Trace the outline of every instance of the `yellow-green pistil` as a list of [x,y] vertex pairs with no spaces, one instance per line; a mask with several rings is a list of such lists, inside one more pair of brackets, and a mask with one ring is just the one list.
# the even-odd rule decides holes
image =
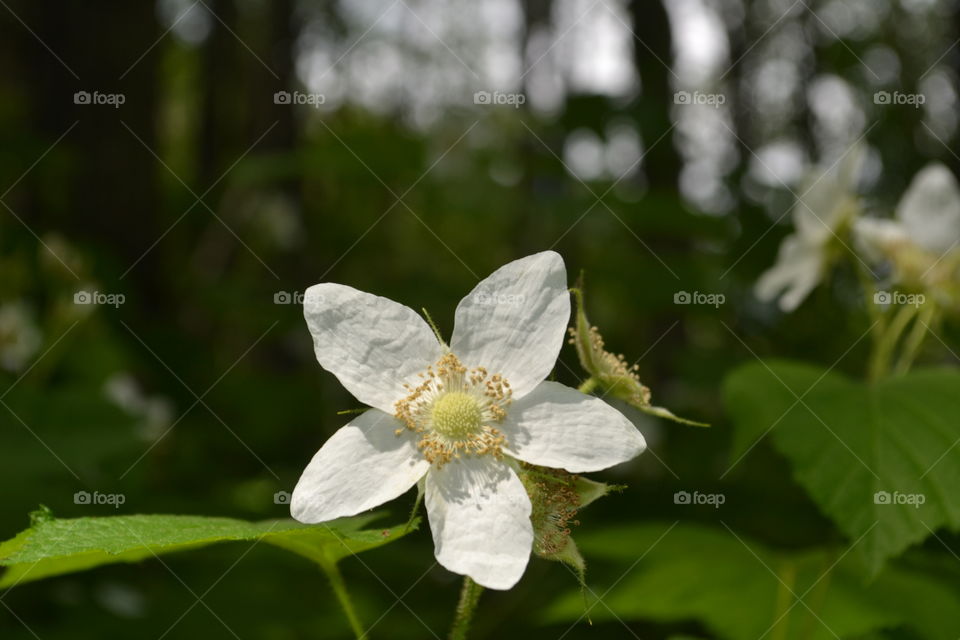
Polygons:
[[463,392],[449,392],[437,399],[432,408],[432,421],[435,431],[444,436],[451,439],[462,440],[480,431],[482,424],[482,413],[477,401],[474,396]]

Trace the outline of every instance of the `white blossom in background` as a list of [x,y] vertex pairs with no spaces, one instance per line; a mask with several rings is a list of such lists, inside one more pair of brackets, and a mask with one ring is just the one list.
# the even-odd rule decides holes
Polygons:
[[112,375],[104,382],[103,393],[108,400],[138,420],[135,428],[139,437],[148,442],[154,442],[163,436],[173,424],[174,416],[174,406],[170,400],[161,396],[147,396],[136,379],[128,373],[121,372]]
[[960,238],[960,189],[953,174],[942,164],[936,163],[928,166],[917,174],[899,203],[895,213],[896,217],[902,224],[908,236],[917,246],[939,255],[956,248]]
[[815,287],[822,281],[833,258],[835,241],[843,226],[851,224],[856,217],[859,209],[856,193],[856,188],[863,160],[863,148],[854,146],[837,162],[830,167],[813,172],[803,185],[791,213],[795,231],[786,237],[781,244],[776,263],[760,277],[755,287],[755,293],[762,301],[778,299],[781,310],[788,312],[795,310]]
[[0,306],[0,367],[13,372],[21,371],[42,345],[42,335],[27,307],[22,302],[13,302]]
[[941,163],[931,163],[917,174],[897,205],[893,219],[863,218],[854,223],[854,233],[857,246],[870,259],[876,262],[887,260],[896,266],[898,280],[935,280],[941,277],[952,278],[951,272],[960,258],[960,187],[952,173]]
[[622,414],[598,398],[547,380],[561,349],[571,312],[565,267],[559,254],[548,251],[511,262],[484,279],[458,304],[450,346],[442,343],[423,319],[409,307],[341,284],[321,283],[305,292],[304,311],[319,363],[336,377],[359,401],[372,407],[336,432],[311,460],[292,494],[291,513],[299,522],[318,523],[356,514],[400,496],[419,482],[423,491],[438,563],[491,589],[509,589],[522,577],[532,549],[531,502],[517,474],[518,461],[579,473],[603,469],[631,459],[645,448],[644,438]]

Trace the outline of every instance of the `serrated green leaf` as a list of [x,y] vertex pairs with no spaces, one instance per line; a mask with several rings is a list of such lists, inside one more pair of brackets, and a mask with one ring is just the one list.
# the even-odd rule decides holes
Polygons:
[[305,525],[289,519],[254,522],[215,517],[172,515],[139,515],[61,519],[50,517],[48,510],[34,513],[32,527],[0,544],[0,566],[9,567],[0,579],[0,588],[44,578],[121,562],[135,562],[161,555],[229,541],[260,541],[292,551],[327,567],[349,555],[378,547],[398,539],[417,527],[403,525],[387,529],[363,529],[379,515],[372,514],[342,519],[319,525]]
[[[877,579],[866,585],[859,564],[841,549],[786,552],[769,549],[742,534],[720,528],[690,524],[646,523],[611,528],[577,538],[583,553],[592,559],[594,566],[614,565],[610,588],[595,585],[589,593],[590,617],[597,623],[618,619],[672,623],[695,620],[721,638],[732,640],[753,640],[772,637],[788,640],[837,640],[903,625],[934,640],[954,640],[960,632],[960,620],[943,613],[960,609],[960,586],[947,579],[935,578],[914,569],[891,565]],[[543,621],[554,624],[586,620],[581,592],[571,590],[546,610]]]
[[851,540],[860,540],[853,551],[873,575],[880,570],[884,562],[944,526],[960,529],[960,447],[955,446],[960,439],[960,373],[950,370],[920,371],[868,385],[811,366],[786,362],[752,363],[731,374],[725,385],[726,402],[735,424],[733,460],[737,460],[755,441],[768,434],[775,448],[789,460],[796,478],[817,504]]

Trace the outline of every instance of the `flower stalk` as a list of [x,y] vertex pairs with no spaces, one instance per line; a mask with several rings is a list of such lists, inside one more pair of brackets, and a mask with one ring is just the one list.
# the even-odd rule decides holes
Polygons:
[[484,588],[475,582],[469,576],[465,576],[463,581],[459,600],[456,608],[454,621],[449,636],[450,640],[466,640],[474,613],[477,607]]
[[911,330],[907,337],[894,371],[898,375],[904,374],[909,370],[918,354],[930,327],[936,317],[936,307],[931,304],[921,309],[918,314]]
[[907,305],[901,307],[895,314],[875,347],[870,360],[868,379],[872,382],[878,381],[889,374],[892,360],[897,344],[910,322],[917,313],[917,308]]
[[365,636],[365,632],[354,607],[345,582],[340,571],[335,562],[325,562],[320,565],[328,578],[332,589],[355,636],[359,640]]

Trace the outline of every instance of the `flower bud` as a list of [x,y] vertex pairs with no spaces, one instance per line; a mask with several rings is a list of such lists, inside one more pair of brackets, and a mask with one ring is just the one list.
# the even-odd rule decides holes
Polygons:
[[533,551],[537,555],[546,559],[564,562],[576,570],[581,583],[585,581],[585,563],[571,536],[571,527],[580,524],[576,518],[579,510],[618,487],[590,480],[561,470],[531,465],[523,463],[519,476],[530,498],[532,507],[531,517],[534,533]]
[[597,327],[590,324],[585,313],[582,288],[572,289],[577,302],[577,309],[574,327],[569,329],[570,338],[569,342],[575,346],[582,366],[591,376],[581,387],[581,391],[588,392],[599,389],[602,395],[617,398],[646,413],[693,426],[708,426],[708,425],[678,417],[666,408],[656,407],[651,404],[651,390],[642,384],[637,373],[640,367],[636,364],[631,366],[622,354],[616,355],[605,350],[605,343]]

